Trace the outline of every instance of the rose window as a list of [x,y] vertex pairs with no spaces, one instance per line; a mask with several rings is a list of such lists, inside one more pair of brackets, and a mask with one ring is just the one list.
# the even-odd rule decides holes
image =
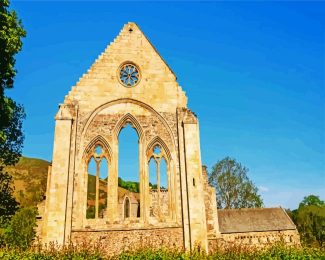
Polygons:
[[132,87],[136,85],[139,81],[140,75],[138,68],[134,65],[129,63],[128,64],[124,64],[120,69],[120,73],[119,77],[122,84],[127,87]]

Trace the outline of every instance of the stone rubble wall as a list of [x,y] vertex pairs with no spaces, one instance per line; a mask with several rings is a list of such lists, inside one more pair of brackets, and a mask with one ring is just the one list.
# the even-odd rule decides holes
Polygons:
[[235,233],[221,234],[218,238],[208,239],[209,247],[209,252],[213,252],[219,249],[233,247],[242,247],[254,249],[264,248],[270,246],[283,242],[288,246],[300,246],[300,239],[299,234],[297,230],[283,230],[281,231],[255,232]]
[[[108,105],[97,112],[93,118],[89,120],[89,115],[79,112],[78,125],[78,131],[76,141],[77,156],[76,161],[76,165],[74,177],[74,190],[72,220],[72,226],[76,228],[81,228],[88,224],[86,220],[84,224],[79,220],[84,218],[85,207],[84,202],[84,191],[87,185],[87,182],[85,173],[87,164],[84,160],[85,151],[91,142],[99,136],[111,147],[113,156],[117,153],[114,150],[114,142],[116,127],[127,114],[132,115],[139,125],[143,134],[143,139],[144,149],[147,150],[149,144],[158,136],[164,142],[172,157],[174,166],[171,170],[170,176],[173,188],[172,206],[176,215],[177,222],[181,222],[181,198],[179,189],[180,185],[178,156],[177,121],[176,114],[166,112],[159,115],[157,111],[152,111],[143,106],[143,104],[138,102],[125,100]],[[114,178],[115,174],[110,167],[110,172],[108,178],[108,182],[111,187],[115,187]],[[163,210],[167,215],[168,209],[167,202]],[[113,162],[108,160],[109,168]],[[163,196],[163,198],[170,199],[169,196]]]
[[206,217],[207,228],[208,238],[214,238],[219,235],[218,215],[217,210],[216,197],[216,193],[215,188],[211,187],[208,181],[208,177],[207,168],[206,166],[202,166],[203,183],[204,191],[204,201],[205,205]]
[[181,250],[183,250],[183,231],[181,227],[177,227],[173,228],[158,228],[146,229],[103,231],[72,231],[71,236],[71,241],[76,244],[89,243],[96,245],[97,242],[105,251],[104,253],[108,255],[115,255],[128,250],[134,250],[144,248],[156,249],[163,248]]

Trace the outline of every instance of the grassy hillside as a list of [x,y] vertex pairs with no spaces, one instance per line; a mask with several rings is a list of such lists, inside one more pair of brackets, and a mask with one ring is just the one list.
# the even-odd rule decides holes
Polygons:
[[18,163],[14,166],[8,166],[5,170],[13,176],[14,184],[14,194],[16,198],[21,204],[23,206],[35,205],[39,202],[43,200],[46,190],[47,177],[48,167],[50,164],[50,162],[40,159],[33,158],[21,157]]

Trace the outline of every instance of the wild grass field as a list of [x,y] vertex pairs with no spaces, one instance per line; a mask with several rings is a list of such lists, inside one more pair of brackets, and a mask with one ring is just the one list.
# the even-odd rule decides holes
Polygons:
[[128,259],[169,260],[173,259],[196,260],[209,260],[215,259],[226,260],[241,259],[243,260],[258,259],[325,259],[325,249],[308,247],[292,248],[286,247],[282,245],[278,245],[262,250],[249,250],[244,248],[236,247],[210,254],[206,254],[203,252],[196,251],[188,253],[177,251],[162,249],[157,250],[147,249],[131,252],[123,252],[122,254],[114,256],[105,256],[104,249],[99,246],[92,246],[86,244],[77,246],[71,245],[63,248],[59,248],[53,245],[46,249],[38,247],[34,247],[24,251],[24,250],[4,248],[0,249],[0,259],[36,259],[40,260],[47,259],[94,259],[124,260]]

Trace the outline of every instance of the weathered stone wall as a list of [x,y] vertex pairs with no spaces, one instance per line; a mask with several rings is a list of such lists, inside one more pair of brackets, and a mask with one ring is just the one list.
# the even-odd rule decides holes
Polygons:
[[289,246],[295,246],[300,245],[300,239],[299,234],[297,230],[285,230],[281,231],[256,232],[235,233],[221,234],[218,238],[208,239],[209,245],[209,252],[213,252],[217,249],[237,246],[241,247],[256,248],[262,248],[266,247],[271,246],[279,242],[283,242]]
[[[187,98],[185,93],[176,81],[176,76],[160,56],[152,45],[136,24],[132,23],[127,23],[114,40],[96,60],[87,73],[83,75],[65,98],[65,103],[77,102],[82,111],[92,111],[102,105],[110,101],[125,98],[129,98],[138,100],[150,105],[158,111],[174,113],[177,107],[186,107],[187,103]],[[136,87],[130,88],[122,86],[119,82],[119,68],[125,61],[130,61],[138,66],[141,77]]]
[[[168,216],[169,214],[169,206],[168,208],[169,200],[169,192],[165,190],[161,190],[158,199],[158,194],[157,190],[151,190],[150,193],[150,200],[149,198],[150,204],[150,217],[154,217],[158,218],[160,214],[159,214],[160,212],[162,216]],[[160,199],[160,203],[159,201]]]
[[208,251],[206,220],[206,216],[204,200],[204,189],[202,173],[199,127],[198,119],[194,113],[188,109],[184,108],[177,109],[179,120],[179,136],[180,150],[183,154],[183,159],[181,155],[181,159],[184,164],[184,169],[181,170],[182,179],[182,183],[185,183],[185,190],[182,189],[183,200],[187,201],[187,205],[183,205],[183,217],[188,218],[188,222],[183,221],[184,227],[184,231],[188,226],[188,233],[184,232],[184,238],[188,237],[191,244],[189,249],[194,249],[194,247],[198,246],[204,250]]
[[[105,249],[108,254],[115,254],[127,249],[146,247],[154,248],[160,247],[193,249],[196,245],[208,250],[208,243],[213,248],[220,234],[219,230],[215,191],[208,183],[206,169],[202,168],[200,146],[199,124],[196,115],[187,108],[187,97],[177,82],[174,74],[135,23],[127,23],[116,38],[98,58],[89,70],[80,79],[67,95],[56,116],[56,124],[52,167],[49,172],[43,230],[43,242],[57,241],[60,245],[68,242],[70,237],[75,242],[88,241],[88,243],[99,242],[105,245]],[[137,132],[139,139],[139,185],[140,193],[131,202],[131,217],[124,218],[123,201],[119,196],[118,187],[119,133],[126,124],[130,124]],[[103,156],[93,152],[97,144],[102,147],[109,166],[109,174],[107,180],[107,208],[99,218],[98,173],[96,177],[95,218],[86,218],[87,202],[88,161],[93,156]],[[158,166],[163,157],[167,163],[168,192],[158,191],[160,199],[154,194],[150,195],[148,162],[153,155],[152,151],[157,144],[163,150],[155,158]],[[137,68],[139,77],[136,85],[130,86],[121,84],[121,67],[129,63]],[[221,241],[228,243],[241,242],[255,244],[257,232],[253,233],[222,235]],[[155,204],[160,206],[158,212],[162,212],[158,219],[150,215],[150,207]],[[160,175],[157,170],[157,185],[160,186]],[[258,233],[257,241],[265,239]],[[137,205],[140,205],[140,214],[138,214]],[[280,237],[276,232],[273,237]],[[291,239],[296,241],[294,234]]]
[[113,230],[107,231],[103,230],[93,231],[81,231],[73,230],[71,234],[71,239],[73,243],[90,243],[94,244],[99,243],[107,255],[112,255],[120,253],[127,250],[132,250],[144,248],[148,248],[152,249],[156,248],[163,248],[183,250],[183,232],[181,227],[174,227],[172,228],[160,228],[128,230]]
[[[89,225],[89,221],[85,220],[85,205],[84,198],[87,185],[87,164],[84,158],[85,152],[95,139],[100,136],[102,142],[106,143],[112,155],[108,162],[110,169],[108,180],[109,187],[108,192],[112,192],[108,197],[109,202],[116,200],[112,190],[117,189],[117,182],[118,171],[116,168],[118,157],[118,143],[117,139],[120,129],[127,123],[131,123],[138,133],[139,137],[139,145],[141,145],[143,153],[138,154],[141,158],[139,173],[139,181],[143,188],[140,197],[140,207],[148,206],[149,202],[149,196],[148,164],[146,156],[147,151],[151,143],[156,139],[164,143],[164,148],[171,158],[166,158],[169,164],[169,176],[168,178],[172,193],[169,197],[170,202],[163,206],[171,205],[172,215],[173,221],[181,223],[182,214],[181,209],[180,182],[178,171],[179,167],[178,156],[178,148],[177,133],[176,114],[164,112],[164,117],[157,112],[151,109],[146,105],[136,101],[128,100],[121,100],[106,105],[89,119],[83,120],[84,116],[79,114],[77,139],[76,143],[77,151],[77,158],[74,181],[74,198],[72,224],[74,228],[81,228]],[[108,205],[108,214],[116,211],[114,205]],[[142,216],[147,213],[142,211]],[[118,220],[112,218],[109,220]],[[107,219],[102,221],[104,223]],[[147,195],[142,193],[148,193]]]
[[202,166],[203,185],[204,189],[204,201],[205,205],[206,219],[208,238],[214,238],[219,235],[218,215],[217,211],[216,194],[215,188],[211,187],[209,184],[208,179],[208,175],[206,166]]

